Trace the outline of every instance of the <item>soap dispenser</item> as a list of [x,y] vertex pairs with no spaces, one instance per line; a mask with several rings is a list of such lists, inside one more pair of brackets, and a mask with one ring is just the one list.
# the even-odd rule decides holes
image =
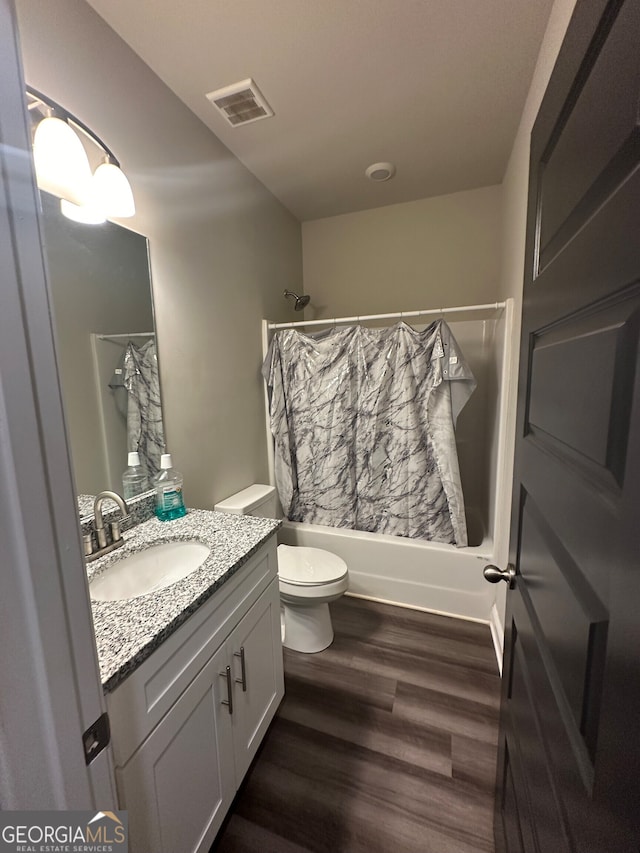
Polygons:
[[183,497],[183,476],[173,468],[171,454],[162,454],[161,459],[160,470],[154,481],[156,492],[156,515],[159,520],[164,521],[174,520],[187,515]]

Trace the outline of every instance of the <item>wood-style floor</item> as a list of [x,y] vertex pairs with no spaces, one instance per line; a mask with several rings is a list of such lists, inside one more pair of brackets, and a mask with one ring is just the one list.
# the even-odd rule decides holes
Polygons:
[[331,606],[336,639],[330,648],[314,656],[285,651],[286,696],[213,849],[220,853],[493,853],[493,803],[499,699],[499,678],[488,626],[345,597]]

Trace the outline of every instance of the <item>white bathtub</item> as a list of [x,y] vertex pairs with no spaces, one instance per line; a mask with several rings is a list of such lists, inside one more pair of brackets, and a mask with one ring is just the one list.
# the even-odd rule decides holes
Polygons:
[[501,665],[502,636],[501,625],[495,622],[495,588],[484,580],[482,570],[487,563],[492,561],[493,542],[486,538],[479,546],[462,548],[420,540],[286,521],[277,535],[280,543],[326,549],[342,557],[348,565],[350,586],[348,594],[387,603],[485,623],[490,626],[498,660]]

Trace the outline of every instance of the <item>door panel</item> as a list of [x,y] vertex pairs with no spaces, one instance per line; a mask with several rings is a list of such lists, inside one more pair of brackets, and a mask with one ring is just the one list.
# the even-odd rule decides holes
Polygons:
[[623,304],[609,304],[585,316],[575,316],[532,336],[531,345],[530,407],[527,428],[542,431],[553,441],[558,452],[562,452],[562,445],[611,473],[618,480],[624,467],[625,431],[628,427],[628,415],[625,411],[631,388],[628,367],[633,361],[637,345],[637,312],[630,318],[626,299]]
[[[233,657],[235,678],[234,701],[234,740],[237,778],[241,779],[246,772],[284,695],[284,683],[280,620],[280,600],[278,582],[276,578],[241,621],[228,640],[229,654]],[[245,691],[242,684],[241,650],[244,655],[245,667]]]
[[213,657],[123,768],[118,768],[116,772],[120,802],[129,812],[130,842],[132,853],[176,853],[208,850],[236,792],[231,717],[222,702],[226,695],[225,679],[219,678],[227,663],[227,650],[224,645]]
[[572,712],[574,723],[584,735],[589,719],[591,735],[597,716],[596,706],[601,690],[602,673],[601,666],[607,637],[608,614],[549,523],[527,494],[524,503],[520,537],[522,551],[526,553],[526,560],[520,560],[521,584],[524,584],[539,623],[540,641],[546,644],[567,703]]
[[636,614],[640,606],[640,374],[638,338],[640,326],[640,140],[637,127],[640,92],[640,3],[635,0],[579,0],[532,134],[528,226],[510,556],[518,574],[508,597],[496,824],[497,850],[553,853],[636,853],[640,847],[640,673],[640,626]]
[[638,106],[634,89],[640,68],[640,53],[629,32],[638,32],[639,6],[627,2],[617,15],[609,14],[603,22],[579,70],[563,111],[542,159],[540,200],[541,204],[540,233],[541,268],[545,266],[558,247],[565,245],[597,203],[594,196],[608,193],[615,182],[612,169],[628,174],[629,162],[635,163],[634,149],[638,144]]

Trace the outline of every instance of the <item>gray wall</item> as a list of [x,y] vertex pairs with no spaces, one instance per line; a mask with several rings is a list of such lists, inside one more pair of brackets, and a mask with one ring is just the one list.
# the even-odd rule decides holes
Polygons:
[[[494,302],[499,300],[501,212],[502,195],[499,185],[302,223],[304,286],[312,301],[304,317],[335,317]],[[494,513],[490,504],[495,490],[495,475],[488,465],[490,448],[497,442],[495,415],[499,385],[495,370],[494,322],[474,321],[473,315],[465,315],[465,322],[452,323],[453,332],[475,371],[480,386],[458,421],[457,440],[466,507],[480,516],[485,532]]]
[[149,237],[166,432],[175,465],[185,474],[185,494],[189,505],[204,507],[253,482],[265,480],[267,472],[262,385],[259,372],[261,357],[260,318],[283,320],[294,315],[281,296],[284,288],[301,288],[301,225],[181,102],[83,0],[18,0],[17,8],[27,84],[46,93],[88,124],[115,152],[132,183],[138,209],[134,219],[122,222]]
[[501,189],[498,185],[307,222],[302,225],[305,292],[311,295],[312,303],[305,316],[330,317],[470,304],[498,300],[500,268]]

